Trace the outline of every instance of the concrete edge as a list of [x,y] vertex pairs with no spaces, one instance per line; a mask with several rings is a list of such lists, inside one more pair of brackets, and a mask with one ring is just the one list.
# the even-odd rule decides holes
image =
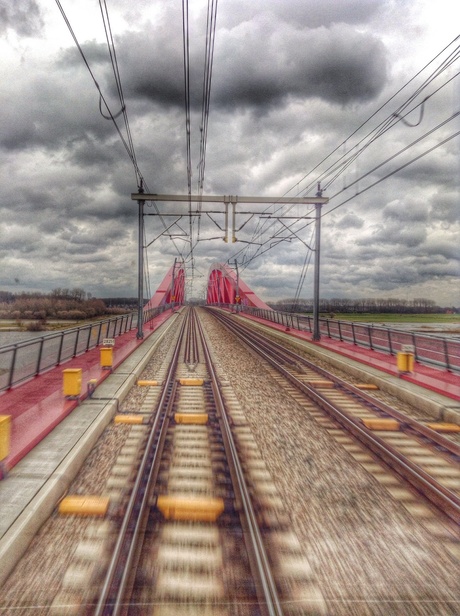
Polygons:
[[56,505],[65,494],[81,467],[89,453],[111,420],[116,411],[117,403],[113,400],[105,404],[101,412],[44,484],[0,541],[0,585],[4,582],[25,552],[39,529],[52,513]]
[[[168,320],[157,329],[164,327],[164,331],[157,337],[152,336],[147,339],[145,343],[152,342],[147,350],[142,346],[135,350],[126,361],[131,360],[136,353],[142,355],[139,359],[134,371],[127,374],[125,381],[118,389],[112,399],[106,401],[101,411],[63,460],[56,468],[9,529],[0,540],[0,586],[4,583],[26,551],[34,537],[40,528],[53,512],[57,504],[64,496],[83,465],[87,457],[116,413],[120,402],[124,399],[150,360],[158,345],[166,334],[173,322]],[[74,410],[84,409],[85,404],[96,402],[89,397]],[[122,372],[123,362],[114,372]],[[108,385],[109,377],[102,385]],[[64,420],[55,429],[64,424]],[[142,348],[143,352],[139,353]]]

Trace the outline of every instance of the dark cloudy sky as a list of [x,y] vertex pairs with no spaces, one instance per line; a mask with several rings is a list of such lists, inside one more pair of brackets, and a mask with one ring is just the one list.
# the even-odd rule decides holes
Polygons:
[[[325,297],[367,297],[429,298],[442,305],[459,305],[459,150],[460,110],[458,14],[456,3],[451,0],[220,0],[218,5],[203,193],[217,195],[299,196],[315,194],[318,179],[331,202],[322,208],[321,295]],[[137,207],[129,195],[138,190],[133,165],[112,122],[100,116],[98,92],[55,3],[48,0],[1,0],[0,9],[0,290],[18,291],[81,287],[96,296],[137,295]],[[187,194],[183,54],[181,2],[177,0],[107,0],[112,29],[137,162],[151,192]],[[237,259],[243,279],[267,301],[294,296],[313,241],[311,220],[273,219],[237,215],[237,244],[222,242],[223,215],[217,213],[194,224],[193,279],[189,278],[188,294],[202,294],[211,263]],[[120,109],[98,1],[94,0],[62,0],[62,5],[103,94],[114,114]],[[207,1],[189,0],[192,193],[197,192]],[[175,258],[187,257],[188,273],[192,273],[188,242],[189,220],[184,218],[157,239],[164,229],[158,216],[146,217],[150,287],[153,293]],[[311,213],[309,208],[271,206],[266,213],[295,217]],[[306,271],[301,297],[312,297],[313,259]],[[172,204],[157,204],[161,211],[180,211]],[[124,136],[123,117],[116,119]]]

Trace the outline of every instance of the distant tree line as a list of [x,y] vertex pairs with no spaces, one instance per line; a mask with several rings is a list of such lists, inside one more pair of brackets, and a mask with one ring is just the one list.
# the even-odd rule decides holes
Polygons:
[[125,312],[124,308],[112,305],[108,307],[102,299],[93,298],[91,294],[80,288],[69,289],[63,288],[57,288],[46,294],[37,292],[31,293],[24,292],[16,294],[0,290],[0,319],[29,320],[35,320],[43,324],[49,319],[68,320],[80,320]]
[[[393,313],[402,314],[406,313],[419,314],[439,313],[449,311],[458,312],[457,308],[451,307],[447,308],[438,306],[435,301],[423,298],[415,298],[410,300],[395,298],[372,298],[358,299],[333,298],[329,299],[320,299],[319,308],[321,312],[333,314],[336,313]],[[313,299],[304,300],[284,299],[272,304],[271,302],[270,306],[278,311],[295,312],[303,312],[308,313],[313,312]]]

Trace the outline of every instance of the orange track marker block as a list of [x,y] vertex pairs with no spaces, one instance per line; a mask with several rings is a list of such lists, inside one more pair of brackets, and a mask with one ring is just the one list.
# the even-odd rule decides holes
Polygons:
[[174,417],[176,424],[195,424],[202,425],[208,422],[208,413],[175,413]]
[[428,423],[427,426],[428,427],[437,432],[456,433],[460,432],[460,425],[455,424],[451,423]]
[[141,415],[127,414],[125,415],[116,415],[114,419],[114,423],[117,424],[142,424],[143,422],[143,416]]
[[224,510],[224,503],[222,498],[193,498],[177,497],[164,495],[157,498],[157,507],[166,519],[200,522],[215,522]]
[[398,421],[394,419],[376,418],[372,418],[370,419],[363,419],[361,420],[366,427],[371,430],[380,431],[399,431],[400,425]]
[[179,383],[184,386],[201,386],[204,384],[204,380],[201,378],[181,378],[180,380],[179,378]]
[[377,385],[373,384],[362,383],[360,384],[355,385],[356,388],[363,390],[378,390],[379,388]]
[[90,496],[83,496],[76,495],[65,497],[59,504],[58,509],[59,513],[68,515],[91,516],[105,516],[108,509],[110,500],[108,497]]

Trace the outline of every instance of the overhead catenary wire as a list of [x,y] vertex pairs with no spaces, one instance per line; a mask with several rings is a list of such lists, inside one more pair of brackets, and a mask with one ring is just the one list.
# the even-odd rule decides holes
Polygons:
[[[331,180],[324,186],[326,190],[369,146],[399,122],[403,122],[407,126],[413,128],[419,125],[423,117],[423,111],[428,100],[446,86],[454,79],[458,77],[460,73],[457,73],[414,107],[402,115],[400,109],[394,112],[378,127],[369,133],[352,148],[356,150],[352,155],[347,158],[344,158],[353,150],[350,150],[335,163],[328,168],[324,173],[319,176],[320,181],[325,181],[332,172],[335,173]],[[409,123],[405,118],[414,112],[417,108],[421,108],[418,123]],[[361,146],[368,136],[370,137],[368,142]],[[356,151],[359,145],[362,147]]]
[[82,58],[98,92],[100,97],[100,101],[102,101],[109,116],[113,123],[118,134],[134,167],[136,174],[136,181],[140,173],[140,172],[130,147],[122,133],[116,121],[115,115],[112,112],[107,101],[104,96],[79,42],[63,8],[60,0],[55,0],[57,5]]
[[[391,128],[399,122],[404,122],[405,118],[417,108],[423,109],[427,101],[458,76],[458,73],[442,84],[411,109],[407,111],[408,107],[422,91],[456,61],[459,56],[459,47],[457,46],[439,66],[435,68],[419,87],[412,93],[408,99],[375,128],[371,131],[356,144],[342,154],[341,158],[313,181],[322,181],[334,174],[331,180],[326,184],[326,188],[345,171],[347,167],[377,139],[383,135]],[[406,87],[457,41],[459,37],[456,37],[381,106],[349,136],[327,156],[322,159],[314,168],[284,194],[287,195],[340,148]],[[407,146],[370,171],[365,172],[353,182],[331,197],[330,201],[341,192],[352,185],[356,185],[359,181],[403,152],[408,150],[424,138],[455,117],[455,114],[424,135]],[[257,257],[266,252],[262,247],[270,240],[266,240],[255,251],[251,257],[245,258],[250,249],[249,243],[236,254],[241,254],[246,266]],[[275,223],[268,225],[259,221],[251,239],[251,244]],[[312,181],[307,187],[297,191],[306,194],[314,185]],[[275,212],[280,211],[280,206]],[[236,256],[232,255],[229,260]]]
[[[209,113],[210,107],[213,64],[214,58],[215,39],[217,19],[217,12],[218,0],[208,0],[206,29],[205,44],[203,75],[202,100],[201,113],[199,158],[198,169],[198,183],[197,192],[200,197],[203,193],[206,162],[206,156],[208,132]],[[195,245],[200,241],[201,221],[201,202],[197,203],[197,211],[199,214],[197,221],[197,232]]]
[[193,222],[191,197],[192,189],[192,172],[191,149],[191,112],[190,89],[190,45],[189,22],[189,5],[188,0],[182,0],[182,26],[183,48],[184,89],[185,125],[186,157],[187,187],[189,199],[188,204],[189,230],[189,251],[191,266],[191,275],[193,279],[194,264],[193,245]]
[[357,195],[361,195],[382,182],[419,160],[428,154],[434,151],[460,135],[460,130],[443,140],[399,167],[366,187],[329,210],[322,215],[323,217],[327,214],[329,214],[336,210],[355,198]]
[[[402,86],[381,105],[347,137],[326,156],[321,160],[306,174],[291,187],[285,194],[288,194],[293,190],[332,156],[348,141],[355,135],[406,88],[458,40],[460,39],[460,34],[451,41]],[[409,98],[407,102],[402,105],[375,128],[367,134],[364,138],[359,141],[357,145],[361,144],[365,139],[388,122],[394,114],[400,114],[405,108],[420,92],[420,86]],[[453,62],[458,56],[458,45],[456,48],[442,64],[446,68],[450,67]],[[317,177],[305,188],[301,192],[307,191],[319,181],[323,181],[323,177]],[[437,70],[428,77],[429,83],[437,76],[440,69],[435,69]]]
[[[118,64],[113,37],[111,29],[107,6],[105,0],[100,4],[108,46],[121,106],[121,111],[115,114],[111,110],[109,105],[99,85],[78,39],[68,18],[60,0],[55,0],[58,8],[96,88],[99,95],[99,108],[102,115],[106,118],[111,120],[133,165],[138,188],[144,187],[147,192],[151,192],[138,165],[129,123]],[[124,136],[116,120],[121,113],[123,113],[127,135],[127,140]],[[154,209],[159,217],[164,229],[168,229],[164,219],[161,215],[155,202],[152,202],[148,205]],[[175,248],[180,257],[183,258],[182,251],[177,245],[173,238],[171,238]],[[108,115],[107,117],[102,110],[102,103]],[[146,244],[144,240],[144,254],[146,254]]]
[[200,148],[198,170],[199,170],[198,185],[198,194],[202,195],[205,173],[208,127],[210,103],[213,65],[216,27],[217,7],[218,3],[217,0],[208,0],[207,17],[205,46],[203,78],[202,99],[201,119],[200,130]]
[[107,43],[110,58],[121,107],[121,112],[123,115],[128,142],[137,176],[137,184],[140,185],[140,177],[134,145],[128,117],[127,109],[124,97],[123,89],[114,42],[106,0],[99,0],[99,4],[101,12]]
[[402,148],[394,154],[387,158],[383,161],[342,188],[329,198],[331,200],[344,192],[348,189],[373,173],[398,156],[413,148],[417,144],[456,118],[460,115],[460,111],[458,111],[428,131],[406,146]]
[[[186,135],[187,181],[189,200],[188,208],[189,226],[189,251],[183,261],[190,263],[192,281],[194,276],[195,266],[194,250],[200,239],[201,217],[201,201],[197,203],[196,211],[192,211],[191,193],[192,175],[191,137],[192,133],[191,116],[190,72],[190,31],[189,8],[188,0],[182,0],[182,26],[183,48],[184,82],[185,129]],[[200,136],[198,171],[198,195],[202,194],[204,183],[210,102],[215,41],[217,10],[218,0],[208,0],[203,71],[202,98],[201,109]],[[197,228],[195,235],[195,223]]]

